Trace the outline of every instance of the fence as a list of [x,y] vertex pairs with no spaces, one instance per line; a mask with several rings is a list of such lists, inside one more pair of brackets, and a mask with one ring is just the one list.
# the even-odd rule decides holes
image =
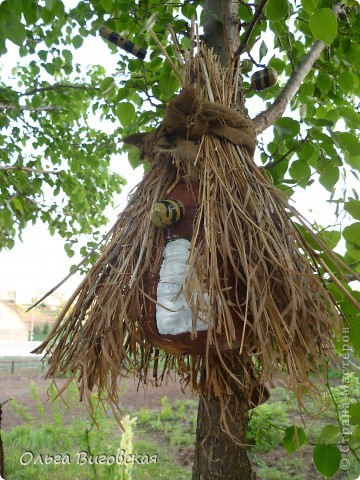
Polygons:
[[43,362],[39,359],[28,359],[24,358],[22,359],[16,358],[18,359],[5,359],[7,360],[0,359],[0,374],[2,375],[11,373],[11,375],[23,373],[34,372],[39,372],[43,371],[45,367]]

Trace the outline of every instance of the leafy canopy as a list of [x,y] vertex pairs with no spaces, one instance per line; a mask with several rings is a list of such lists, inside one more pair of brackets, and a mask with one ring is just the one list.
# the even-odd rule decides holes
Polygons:
[[[121,136],[152,128],[162,115],[166,103],[179,88],[178,81],[146,28],[151,26],[170,55],[175,57],[166,25],[171,22],[183,50],[189,46],[188,30],[190,19],[195,16],[201,25],[203,19],[202,2],[168,2],[124,0],[42,1],[4,0],[0,6],[0,53],[6,58],[7,48],[18,48],[21,60],[14,73],[15,80],[8,79],[0,84],[0,110],[1,174],[0,247],[11,247],[27,223],[38,218],[48,223],[51,232],[58,231],[70,244],[77,234],[95,232],[106,221],[103,212],[123,183],[123,179],[109,170],[110,157],[121,152]],[[301,4],[284,0],[268,0],[263,14],[247,40],[248,51],[241,56],[245,97],[257,96],[265,102],[271,102],[278,94],[292,71],[316,39],[322,40],[328,47],[302,85],[291,105],[291,110],[298,113],[286,115],[275,124],[272,141],[262,144],[261,161],[277,185],[290,195],[294,185],[304,187],[316,180],[331,193],[344,171],[357,179],[360,166],[360,144],[356,131],[360,125],[358,106],[360,58],[360,21],[357,1],[348,0],[348,10],[337,18],[328,0],[302,0]],[[96,35],[102,24],[149,50],[145,63],[109,44],[110,48],[118,58],[116,75],[107,73],[100,64],[85,68],[75,64],[73,57],[74,49],[81,49],[85,38]],[[279,85],[257,93],[250,88],[250,76],[265,61],[281,75]],[[356,262],[360,261],[360,222],[355,222],[345,236],[348,254]],[[333,198],[348,215],[358,220],[359,201],[357,192],[353,191],[348,197]],[[240,34],[244,35],[254,14],[253,3],[242,2],[239,8]],[[94,115],[113,124],[113,133],[106,133],[100,127],[90,128],[88,120]],[[133,166],[140,164],[135,152],[130,152],[129,159]],[[101,62],[94,51],[94,64]],[[273,43],[269,49],[269,37]]]
[[[154,127],[163,114],[166,103],[178,91],[178,80],[148,31],[151,26],[169,55],[175,59],[171,39],[166,27],[171,23],[182,49],[189,47],[188,31],[190,19],[195,16],[201,25],[203,17],[200,1],[180,3],[175,2],[92,0],[65,2],[58,0],[35,1],[5,0],[0,4],[0,52],[6,59],[7,48],[17,46],[21,60],[11,78],[0,84],[0,176],[0,247],[10,247],[29,221],[35,222],[37,218],[48,223],[51,232],[57,231],[71,244],[78,233],[94,233],[106,221],[103,212],[125,180],[109,170],[110,157],[122,151],[121,137]],[[360,167],[359,115],[360,68],[360,16],[357,1],[346,1],[347,9],[337,17],[328,0],[302,0],[301,4],[284,0],[268,0],[264,14],[252,30],[241,58],[245,101],[256,95],[266,105],[277,97],[295,67],[308,51],[316,38],[328,46],[307,77],[290,105],[290,112],[275,123],[272,140],[260,142],[260,161],[278,187],[291,196],[294,186],[305,188],[315,181],[329,191],[330,198],[352,223],[342,231],[346,244],[345,260],[359,272],[360,250],[360,203],[356,189],[334,193],[341,177],[350,176],[357,180]],[[108,44],[118,59],[116,75],[107,73],[101,65],[94,65],[85,69],[73,61],[73,49],[81,49],[86,36],[97,36],[98,29],[103,24],[146,49],[148,53],[144,62]],[[275,69],[280,77],[278,85],[256,93],[250,86],[250,75],[265,63]],[[239,8],[240,34],[245,35],[254,14],[253,4],[242,2]],[[113,125],[111,134],[89,125],[89,120],[94,116]],[[334,248],[341,238],[340,229],[331,227],[323,236]],[[129,151],[129,160],[134,167],[141,163],[135,152]],[[94,63],[102,63],[94,51]]]
[[[106,221],[103,211],[125,180],[109,169],[110,158],[122,151],[121,137],[153,128],[161,118],[166,104],[179,89],[178,80],[148,30],[152,28],[170,57],[176,62],[171,37],[166,27],[171,22],[181,49],[189,48],[189,24],[193,16],[203,25],[203,1],[116,0],[3,0],[0,5],[0,53],[5,61],[17,49],[21,59],[11,77],[0,81],[0,248],[11,248],[27,223],[40,219],[49,225],[50,232],[58,232],[65,238],[68,254],[79,233],[95,234]],[[360,82],[360,7],[355,0],[344,1],[345,8],[336,16],[330,0],[269,0],[250,33],[255,11],[254,2],[242,1],[239,6],[240,41],[247,38],[241,59],[245,108],[254,96],[266,107],[279,95],[291,74],[315,41],[322,41],[326,47],[291,102],[285,115],[275,123],[271,137],[259,138],[259,152],[257,160],[272,178],[276,186],[290,196],[297,185],[305,189],[315,181],[329,192],[329,201],[335,203],[339,220],[346,220],[346,227],[341,229],[341,223],[322,229],[322,239],[334,249],[342,238],[346,249],[342,259],[360,273],[360,205],[358,189],[346,189],[346,180],[359,181],[360,159],[360,114],[359,110]],[[81,50],[87,36],[96,36],[102,24],[149,51],[144,62],[108,44],[118,61],[116,74],[106,72],[94,51],[94,65],[86,68],[76,64],[73,57],[74,50]],[[329,288],[345,315],[350,327],[349,340],[355,352],[360,353],[359,313],[333,282]],[[338,469],[339,453],[333,445],[319,445],[314,452],[314,463],[325,476],[330,476]],[[256,93],[251,87],[251,73],[265,65],[273,68],[279,76],[279,84]],[[303,430],[292,427],[286,432],[284,445],[291,452],[305,441]],[[340,283],[338,267],[320,249],[319,256],[333,268],[333,273]],[[141,162],[135,151],[129,151],[129,161],[134,168]],[[112,125],[111,134],[100,127],[103,121]],[[88,121],[96,117],[100,122]]]
[[[161,118],[166,104],[179,89],[178,80],[149,32],[151,26],[172,60],[177,62],[167,25],[171,22],[181,49],[189,48],[189,24],[194,16],[202,25],[204,1],[169,2],[124,0],[43,1],[5,0],[0,5],[0,54],[8,61],[16,47],[21,58],[11,77],[0,81],[0,248],[10,248],[27,223],[40,219],[48,224],[51,233],[58,232],[66,239],[66,250],[72,255],[71,245],[81,233],[95,235],[106,221],[104,210],[124,183],[124,179],[110,170],[110,158],[122,151],[121,137],[153,128]],[[347,218],[347,226],[341,231],[340,224],[323,230],[323,240],[334,248],[343,237],[346,246],[345,261],[360,272],[360,203],[357,189],[347,190],[339,181],[348,178],[358,183],[360,164],[360,143],[358,132],[360,125],[359,99],[360,91],[360,21],[359,4],[354,0],[345,1],[346,8],[337,16],[333,13],[331,1],[325,0],[303,0],[299,2],[283,0],[268,0],[258,21],[248,36],[255,9],[253,3],[241,2],[239,8],[240,40],[247,38],[246,46],[240,58],[246,107],[254,96],[266,108],[279,95],[292,72],[317,39],[328,45],[302,84],[285,115],[274,124],[272,137],[259,138],[259,153],[256,158],[271,176],[276,186],[290,196],[295,186],[305,188],[316,181],[329,192],[329,200],[335,204],[340,219]],[[108,43],[108,47],[118,59],[116,72],[106,72],[95,50],[93,57],[96,64],[85,68],[75,63],[73,56],[75,49],[81,51],[85,37],[95,37],[99,43],[103,41],[97,33],[102,24],[149,51],[144,62]],[[279,84],[256,93],[251,87],[250,74],[266,65],[272,67],[279,76]],[[127,157],[134,168],[140,163],[137,153],[130,149]],[[347,301],[334,286],[334,297],[347,308]],[[111,133],[101,128],[104,121],[111,125]]]

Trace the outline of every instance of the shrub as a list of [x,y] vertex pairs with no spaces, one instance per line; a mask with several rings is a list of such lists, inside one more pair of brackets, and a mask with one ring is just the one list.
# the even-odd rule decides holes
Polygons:
[[284,429],[288,426],[287,415],[287,409],[283,402],[276,402],[272,404],[263,404],[251,411],[249,420],[247,438],[248,443],[253,444],[256,450],[265,452],[281,444],[284,434]]

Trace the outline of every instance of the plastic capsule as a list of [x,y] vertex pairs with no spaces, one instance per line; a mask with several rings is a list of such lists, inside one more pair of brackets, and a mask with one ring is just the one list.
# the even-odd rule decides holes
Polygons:
[[184,204],[180,201],[176,199],[170,199],[155,203],[152,209],[151,214],[151,219],[155,226],[161,228],[171,225],[178,222],[184,218],[185,213],[185,209]]
[[136,45],[130,41],[122,37],[118,34],[103,26],[99,28],[99,33],[101,37],[107,40],[111,43],[117,46],[134,55],[139,59],[144,60],[147,52],[146,50]]
[[277,74],[275,70],[271,68],[265,68],[254,73],[251,78],[251,84],[254,89],[258,91],[263,90],[275,85],[277,82]]

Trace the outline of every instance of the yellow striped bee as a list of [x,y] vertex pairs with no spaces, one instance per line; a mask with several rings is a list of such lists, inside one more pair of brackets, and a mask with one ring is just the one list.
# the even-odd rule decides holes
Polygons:
[[254,73],[251,78],[251,84],[254,89],[258,91],[266,89],[276,84],[277,82],[277,74],[275,70],[271,68],[265,68]]
[[144,60],[147,52],[146,50],[134,44],[130,41],[122,37],[118,34],[103,26],[100,26],[99,33],[101,37],[107,40],[111,43],[117,46],[134,55],[139,59]]
[[183,203],[176,199],[170,199],[168,200],[164,200],[160,202],[155,203],[152,209],[151,214],[151,219],[155,226],[161,228],[171,225],[183,219],[185,214],[185,208]]

